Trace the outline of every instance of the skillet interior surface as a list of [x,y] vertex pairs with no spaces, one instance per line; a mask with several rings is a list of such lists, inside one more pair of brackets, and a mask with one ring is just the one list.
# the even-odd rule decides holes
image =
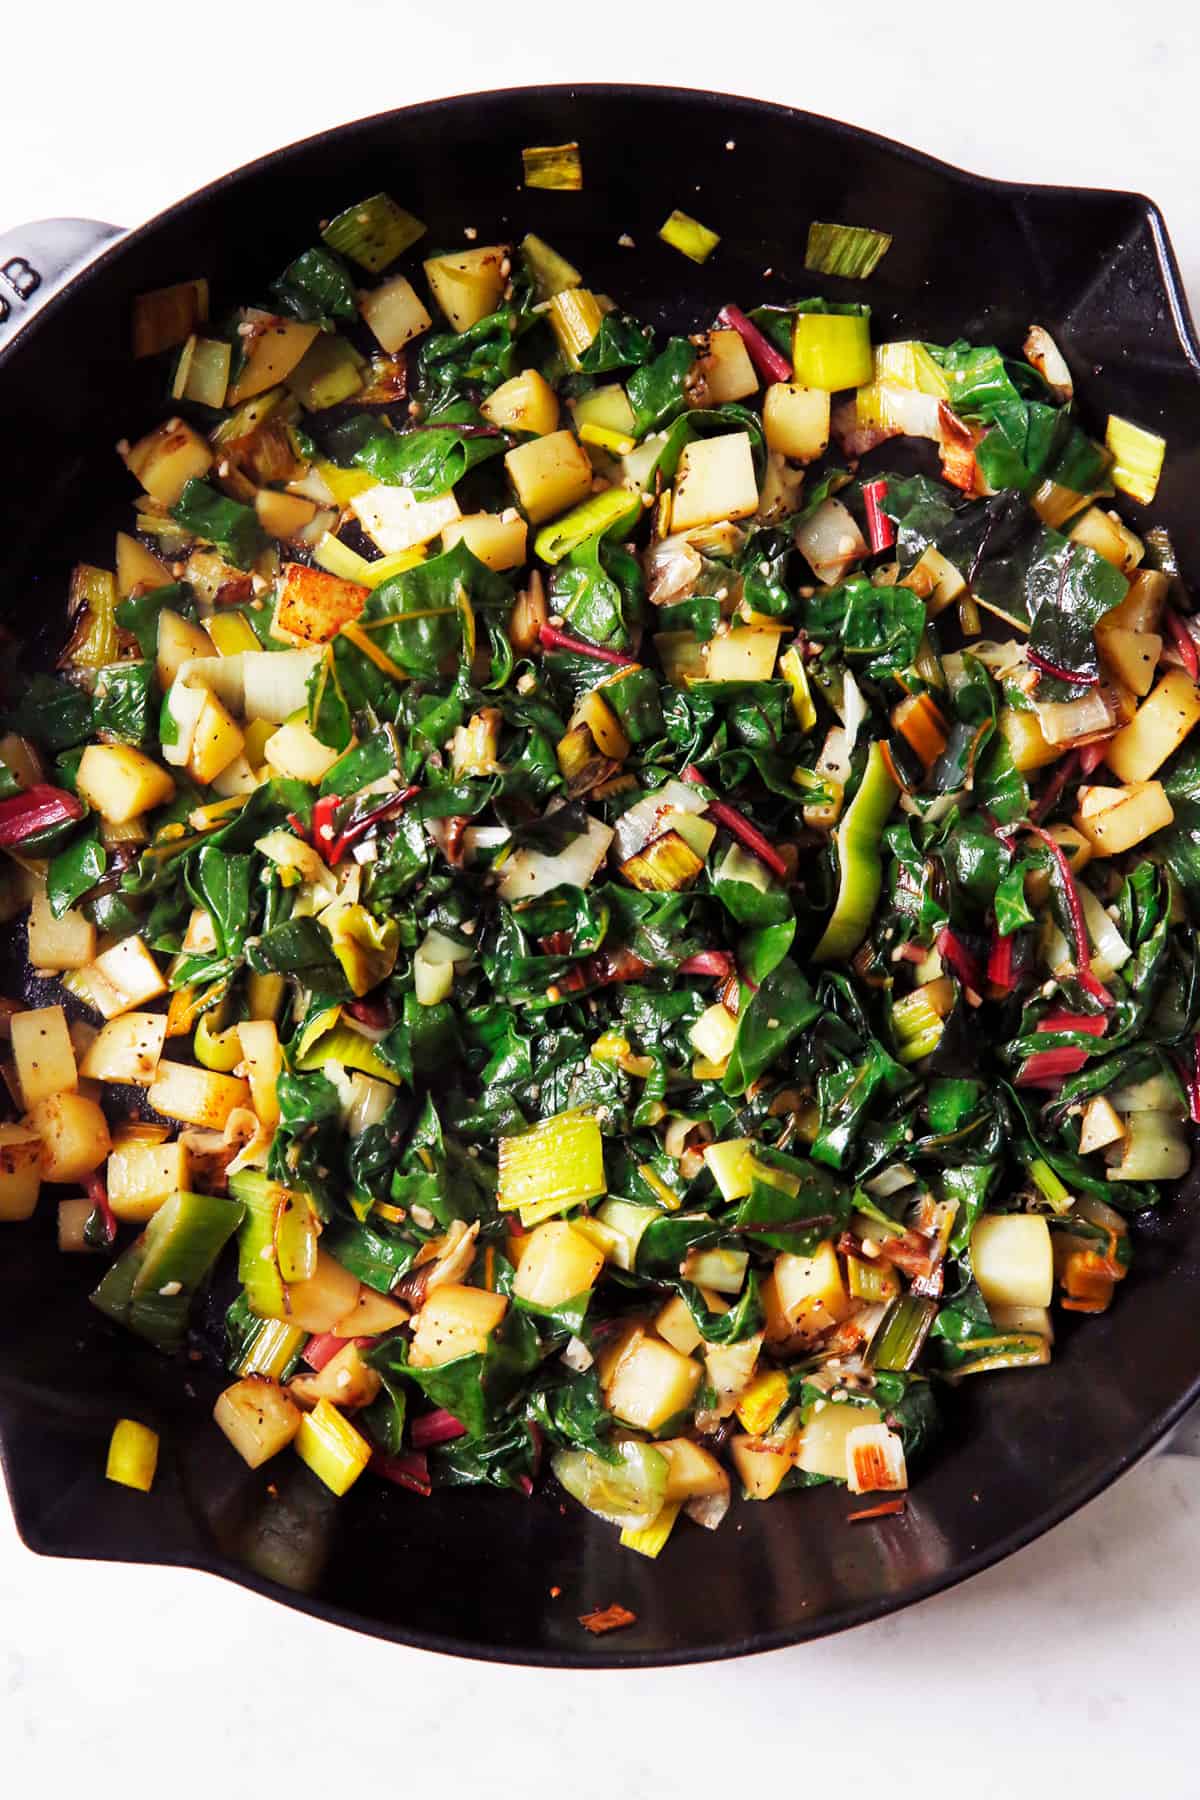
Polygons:
[[[725,302],[863,291],[803,274],[805,232],[814,217],[890,230],[895,242],[865,294],[875,308],[875,336],[981,337],[1016,351],[1031,320],[1050,328],[1082,383],[1084,421],[1100,431],[1110,409],[1165,433],[1171,446],[1154,516],[1171,529],[1186,573],[1200,576],[1200,378],[1189,324],[1158,213],[1137,195],[994,185],[823,119],[747,101],[662,89],[578,87],[461,97],[363,121],[276,154],[207,189],[120,243],[51,303],[0,359],[0,410],[6,507],[4,625],[34,644],[59,635],[69,564],[82,555],[108,561],[113,517],[133,496],[111,445],[162,416],[158,377],[128,358],[129,302],[138,291],[204,273],[214,285],[214,311],[257,292],[346,203],[384,187],[429,224],[429,249],[459,245],[468,226],[485,242],[537,230],[586,272],[586,279],[657,325],[696,330]],[[250,1473],[209,1422],[218,1381],[202,1367],[168,1363],[107,1327],[85,1302],[97,1265],[57,1254],[52,1203],[28,1226],[6,1228],[0,1270],[0,1445],[20,1532],[38,1552],[206,1567],[343,1624],[443,1651],[515,1661],[591,1666],[676,1662],[739,1654],[821,1635],[894,1609],[980,1569],[1062,1518],[1146,1451],[1200,1388],[1200,1223],[1189,1187],[1140,1238],[1134,1271],[1109,1315],[1066,1327],[1049,1369],[994,1376],[952,1403],[946,1440],[917,1481],[904,1517],[849,1527],[844,1489],[814,1489],[767,1506],[739,1503],[717,1536],[687,1529],[654,1564],[619,1549],[615,1531],[547,1492],[528,1502],[492,1491],[448,1491],[426,1502],[366,1479],[339,1503],[293,1458]],[[103,1480],[106,1443],[116,1416],[143,1417],[163,1434],[159,1478],[149,1500]],[[582,195],[521,191],[521,146],[580,139],[587,185]],[[698,269],[658,242],[657,229],[677,205],[722,234],[719,251]],[[613,1637],[590,1639],[576,1615],[616,1600],[637,1612],[637,1624]]]

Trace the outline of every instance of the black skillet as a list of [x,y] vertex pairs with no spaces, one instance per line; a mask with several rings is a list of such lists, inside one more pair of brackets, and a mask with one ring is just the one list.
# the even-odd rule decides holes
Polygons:
[[[0,426],[5,624],[19,636],[59,633],[69,562],[109,551],[112,512],[132,495],[111,445],[162,412],[150,375],[128,359],[130,299],[140,291],[201,273],[212,280],[217,307],[256,292],[343,205],[383,187],[430,224],[430,244],[452,246],[473,226],[483,243],[533,228],[645,319],[687,330],[709,323],[722,302],[792,297],[814,286],[801,265],[812,218],[883,227],[895,240],[869,290],[880,335],[984,338],[1015,349],[1031,320],[1049,327],[1075,371],[1093,429],[1115,410],[1166,434],[1170,448],[1155,513],[1175,537],[1185,569],[1200,578],[1200,362],[1165,229],[1153,204],[1133,194],[1014,186],[975,178],[852,128],[781,108],[701,92],[599,86],[515,91],[449,99],[358,122],[274,154],[214,184],[108,248],[55,294],[60,277],[113,232],[73,220],[0,239]],[[1200,1391],[1200,1219],[1186,1196],[1173,1202],[1139,1242],[1135,1271],[1109,1315],[1065,1328],[1050,1369],[988,1377],[952,1404],[948,1440],[918,1481],[903,1517],[850,1526],[844,1489],[806,1491],[769,1505],[738,1504],[718,1535],[682,1530],[656,1563],[618,1549],[615,1532],[547,1491],[527,1502],[495,1491],[449,1491],[426,1501],[365,1478],[339,1503],[290,1457],[251,1474],[208,1421],[217,1381],[198,1365],[169,1363],[108,1329],[85,1303],[96,1265],[57,1254],[49,1199],[29,1226],[0,1226],[0,1447],[20,1534],[39,1553],[201,1567],[347,1626],[431,1649],[508,1661],[590,1667],[668,1663],[744,1654],[819,1636],[892,1611],[976,1572],[1060,1521],[1150,1449]],[[106,1440],[118,1414],[144,1418],[163,1434],[159,1480],[150,1498],[105,1483]],[[574,138],[582,143],[584,193],[522,192],[520,148]],[[722,234],[718,252],[699,270],[657,241],[658,226],[678,206]],[[635,1611],[636,1624],[610,1637],[590,1638],[576,1616],[616,1601]]]

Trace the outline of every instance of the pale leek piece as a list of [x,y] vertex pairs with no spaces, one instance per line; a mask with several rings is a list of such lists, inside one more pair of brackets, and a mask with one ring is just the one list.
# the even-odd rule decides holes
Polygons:
[[159,1445],[158,1434],[141,1423],[121,1418],[114,1428],[110,1442],[105,1473],[108,1480],[142,1492],[149,1492],[155,1478]]
[[677,209],[671,213],[658,234],[663,242],[676,249],[696,264],[703,264],[719,244],[721,237],[695,219]]
[[891,235],[870,228],[815,221],[809,227],[804,267],[809,271],[861,280],[870,276],[892,243]]
[[525,188],[534,188],[579,191],[583,186],[582,167],[578,142],[570,142],[555,146],[527,147],[522,150]]
[[224,340],[201,338],[192,334],[181,349],[172,387],[172,398],[179,400],[187,399],[217,411],[223,407],[228,386],[233,347]]
[[592,1115],[566,1113],[549,1118],[521,1135],[499,1139],[498,1203],[502,1211],[520,1210],[523,1224],[531,1226],[552,1215],[604,1195],[606,1187],[600,1126]]
[[322,231],[322,238],[328,246],[373,273],[379,273],[425,234],[427,227],[382,191],[340,213]]
[[1105,443],[1114,460],[1109,474],[1114,487],[1143,504],[1150,504],[1155,497],[1165,457],[1166,440],[1116,415],[1110,415],[1107,423]]
[[622,1530],[619,1541],[622,1547],[633,1550],[650,1558],[656,1558],[668,1540],[682,1506],[682,1500],[668,1501],[649,1525],[638,1529],[627,1527]]

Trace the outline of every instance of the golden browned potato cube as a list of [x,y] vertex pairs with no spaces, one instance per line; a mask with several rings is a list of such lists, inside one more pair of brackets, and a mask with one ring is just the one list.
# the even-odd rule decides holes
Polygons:
[[1105,761],[1120,779],[1129,784],[1147,781],[1179,746],[1200,719],[1200,691],[1185,669],[1171,669],[1164,675],[1138,709],[1132,720],[1112,738],[1105,753]]
[[823,1243],[809,1257],[781,1251],[775,1262],[774,1275],[779,1304],[793,1330],[811,1338],[846,1318],[851,1305],[842,1277],[836,1252],[831,1243]]
[[106,1175],[109,1202],[115,1215],[124,1222],[145,1223],[173,1193],[189,1190],[191,1173],[189,1153],[181,1142],[149,1143],[130,1141],[116,1145],[109,1156]]
[[747,1499],[767,1500],[775,1493],[795,1462],[792,1445],[785,1443],[776,1444],[746,1435],[737,1435],[730,1440],[730,1453]]
[[215,460],[208,442],[176,416],[135,443],[125,454],[126,465],[151,497],[167,507],[173,506],[179,499],[188,480],[205,476]]
[[79,1072],[86,1078],[126,1085],[149,1086],[153,1079],[165,1043],[166,1014],[129,1011],[105,1023],[83,1056]]
[[584,449],[568,430],[559,430],[520,445],[505,455],[505,465],[520,503],[531,522],[537,524],[558,516],[590,495],[593,476],[592,465]]
[[665,1303],[653,1320],[656,1333],[681,1354],[689,1357],[704,1341],[694,1321],[689,1307],[681,1296],[675,1295]]
[[322,743],[302,720],[280,726],[265,743],[263,753],[266,764],[276,773],[292,779],[313,783],[321,781],[338,759],[339,752]]
[[96,952],[96,929],[78,907],[71,907],[57,920],[51,912],[44,883],[39,883],[34,892],[28,923],[28,952],[30,964],[35,968],[56,971],[81,968],[91,962]]
[[527,523],[513,508],[502,514],[481,513],[465,516],[448,524],[442,534],[443,548],[447,550],[463,540],[473,555],[490,569],[502,571],[522,566],[527,558]]
[[117,594],[119,598],[128,598],[135,586],[142,584],[147,590],[169,585],[173,578],[167,565],[135,537],[119,531],[116,535],[115,557]]
[[660,1340],[643,1335],[620,1361],[605,1392],[606,1403],[615,1416],[626,1423],[653,1432],[691,1404],[703,1373],[701,1365]]
[[655,1448],[667,1457],[670,1465],[665,1496],[665,1502],[715,1495],[726,1492],[729,1484],[728,1475],[716,1457],[701,1445],[688,1438],[656,1440]]
[[22,1123],[0,1123],[0,1221],[13,1222],[28,1219],[35,1211],[42,1178],[42,1140],[31,1125]]
[[156,659],[156,673],[163,693],[170,687],[183,663],[191,659],[212,657],[215,653],[213,644],[206,631],[199,625],[186,619],[171,609],[165,607],[159,614],[157,632]]
[[861,1405],[844,1402],[828,1402],[812,1414],[803,1430],[795,1458],[796,1466],[804,1472],[844,1480],[847,1469],[847,1440],[851,1433],[866,1426],[882,1424],[882,1416],[877,1406],[872,1403]]
[[1058,761],[1063,753],[1062,746],[1051,746],[1045,738],[1035,713],[1002,706],[998,718],[1000,729],[1006,740],[1016,769],[1024,774]]
[[112,1149],[108,1126],[102,1108],[93,1100],[81,1094],[63,1091],[49,1096],[30,1109],[29,1121],[43,1142],[43,1178],[56,1183],[79,1181],[102,1163]]
[[163,1116],[221,1131],[235,1108],[250,1106],[249,1084],[243,1079],[177,1062],[161,1062],[147,1096],[148,1104]]
[[301,1415],[293,1400],[277,1383],[263,1376],[251,1375],[235,1383],[219,1396],[213,1414],[215,1422],[250,1468],[257,1468],[289,1444],[299,1431]]
[[355,1410],[371,1403],[380,1392],[381,1378],[377,1372],[364,1362],[356,1344],[348,1342],[319,1371],[299,1373],[287,1383],[287,1392],[300,1405],[310,1407],[325,1399],[343,1409]]
[[273,635],[299,645],[322,644],[335,637],[344,624],[358,617],[368,596],[368,588],[315,569],[291,562],[284,567],[284,577],[272,624]]
[[334,1323],[332,1330],[339,1337],[374,1336],[393,1329],[411,1316],[408,1308],[362,1283],[359,1288],[355,1303],[348,1312]]
[[308,1280],[292,1282],[286,1288],[286,1305],[280,1316],[308,1331],[319,1334],[333,1330],[355,1307],[360,1289],[359,1280],[327,1252],[318,1248],[315,1272]]
[[508,1303],[503,1295],[463,1285],[446,1283],[431,1294],[414,1321],[410,1360],[417,1367],[436,1366],[470,1354],[484,1354],[489,1336],[503,1319]]
[[304,356],[318,335],[320,329],[317,325],[282,319],[260,312],[247,312],[244,322],[254,328],[253,335],[241,337],[247,360],[238,378],[226,395],[226,406],[235,407],[284,381]]
[[682,451],[674,483],[671,516],[672,531],[679,532],[725,520],[735,521],[752,515],[757,509],[759,496],[749,433],[743,431],[694,441]]
[[409,342],[429,329],[432,322],[430,315],[406,276],[398,276],[359,296],[359,307],[363,317],[383,349],[390,354],[398,352]]
[[198,784],[209,785],[243,752],[244,735],[240,726],[213,692],[205,691],[201,707],[192,736],[186,765],[188,772]]
[[93,1002],[107,1019],[166,994],[167,984],[154,957],[140,937],[135,934],[119,942],[96,958],[83,975],[96,978]]
[[513,1281],[513,1292],[531,1305],[552,1309],[593,1287],[604,1263],[603,1254],[595,1245],[563,1221],[548,1221],[534,1229]]
[[698,353],[695,371],[703,386],[706,404],[721,405],[742,400],[758,391],[759,380],[741,335],[732,329],[715,329],[696,338]]
[[29,1109],[48,1096],[76,1088],[78,1077],[74,1052],[64,1010],[61,1006],[55,1005],[13,1015],[10,1024],[14,1060],[25,1107]]
[[1127,574],[1131,574],[1144,555],[1144,544],[1124,524],[1115,513],[1092,505],[1069,527],[1068,536],[1072,541],[1089,547],[1106,560]]
[[[1114,803],[1093,811],[1083,803],[1073,822],[1091,845],[1094,856],[1101,857],[1118,855],[1140,843],[1174,821],[1174,812],[1170,801],[1160,781],[1152,780],[1117,789],[1092,788],[1088,794],[1097,797],[1112,793]],[[1081,789],[1079,797],[1082,803],[1086,797]]]
[[175,793],[175,783],[169,774],[149,757],[132,746],[91,744],[85,749],[78,768],[77,787],[80,796],[111,824],[124,824],[144,813],[171,800]]
[[268,535],[285,540],[294,540],[312,523],[317,511],[315,502],[302,496],[263,488],[255,496],[255,509],[261,525]]
[[493,245],[424,261],[424,269],[433,297],[455,330],[459,332],[466,330],[497,309],[507,281],[505,266],[508,256],[508,246]]
[[481,405],[480,410],[490,422],[504,429],[546,435],[556,431],[559,421],[559,402],[554,390],[541,374],[534,370],[528,370],[501,384]]
[[764,432],[768,446],[793,461],[808,462],[823,454],[828,445],[830,425],[830,394],[793,383],[779,382],[768,387],[764,400],[763,413]]

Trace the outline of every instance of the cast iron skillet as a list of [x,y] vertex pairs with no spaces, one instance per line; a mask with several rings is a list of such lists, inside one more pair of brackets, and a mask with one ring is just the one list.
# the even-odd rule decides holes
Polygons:
[[[604,288],[656,323],[694,330],[724,303],[811,290],[801,263],[812,218],[882,226],[895,240],[869,290],[881,335],[973,336],[1016,348],[1031,320],[1049,327],[1078,374],[1093,428],[1113,409],[1166,433],[1171,448],[1157,506],[1194,578],[1200,574],[1200,363],[1163,224],[1152,203],[1131,194],[1011,186],[972,177],[857,130],[786,109],[708,94],[649,88],[579,87],[452,98],[359,122],[274,154],[211,186],[110,247],[13,338],[22,303],[42,251],[65,262],[85,248],[90,227],[34,228],[0,243],[0,432],[7,516],[3,609],[16,635],[36,634],[60,618],[69,561],[110,551],[111,511],[133,496],[111,444],[161,415],[162,397],[127,355],[130,298],[140,291],[203,272],[212,279],[217,307],[254,294],[342,206],[383,186],[429,223],[431,246],[538,230]],[[978,1571],[1062,1519],[1140,1457],[1200,1393],[1200,1219],[1185,1195],[1139,1240],[1136,1269],[1109,1315],[1064,1329],[1050,1369],[991,1376],[953,1403],[946,1444],[917,1482],[903,1518],[849,1526],[843,1489],[815,1489],[769,1505],[739,1504],[716,1536],[683,1529],[657,1563],[617,1549],[616,1532],[547,1492],[528,1502],[491,1491],[449,1491],[425,1502],[366,1478],[338,1503],[291,1457],[249,1473],[208,1420],[218,1381],[201,1367],[169,1363],[109,1329],[85,1303],[96,1265],[56,1253],[52,1203],[28,1226],[4,1227],[0,1274],[0,1447],[20,1533],[40,1553],[201,1567],[339,1623],[413,1645],[505,1661],[589,1667],[672,1663],[744,1654],[819,1636],[887,1613]],[[161,1473],[149,1499],[104,1481],[105,1446],[115,1416],[142,1417],[162,1432]],[[522,145],[581,141],[587,186],[581,195],[520,192]],[[722,234],[719,251],[699,270],[657,242],[657,227],[679,205]],[[615,1601],[635,1610],[636,1625],[612,1637],[590,1638],[576,1615]]]

